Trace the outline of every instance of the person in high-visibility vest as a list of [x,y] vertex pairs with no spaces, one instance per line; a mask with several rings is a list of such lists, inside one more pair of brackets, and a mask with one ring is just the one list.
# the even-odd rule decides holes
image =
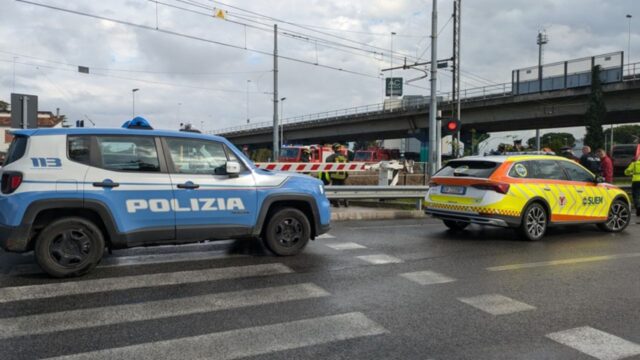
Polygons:
[[624,174],[627,176],[632,176],[632,196],[634,204],[636,211],[636,216],[640,216],[640,155],[626,168]]
[[[341,145],[338,143],[334,143],[331,149],[335,152],[333,154],[327,157],[326,162],[329,163],[346,163],[349,161],[348,158],[341,153]],[[331,185],[344,185],[346,180],[348,177],[348,173],[344,171],[334,171],[326,173],[331,182]],[[335,200],[334,204],[336,207],[340,207],[340,202]],[[347,199],[343,202],[346,208],[349,205]]]

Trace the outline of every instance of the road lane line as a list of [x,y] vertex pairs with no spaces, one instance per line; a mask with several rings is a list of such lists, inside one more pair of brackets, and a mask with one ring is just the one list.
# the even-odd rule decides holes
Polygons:
[[548,261],[528,263],[515,264],[490,267],[486,268],[489,271],[499,271],[516,270],[528,268],[563,265],[569,265],[581,263],[611,260],[629,258],[640,257],[640,253],[629,253],[625,254],[619,254],[587,257],[564,259]]
[[291,269],[280,263],[218,268],[167,273],[160,273],[89,280],[73,281],[35,285],[0,288],[0,303],[15,301],[50,298],[54,297],[96,293],[121,290],[183,284],[230,279],[292,273]]
[[334,236],[330,234],[326,233],[321,235],[317,237],[315,238],[317,239],[333,239],[337,237]]
[[40,334],[69,330],[141,321],[233,309],[245,307],[330,296],[327,291],[311,283],[298,284],[238,291],[174,299],[75,310],[7,318],[0,319],[0,338],[5,339],[20,336]]
[[368,255],[358,256],[356,258],[370,263],[376,265],[386,264],[393,263],[402,263],[403,261],[399,258],[384,254],[376,254],[372,255]]
[[349,250],[362,249],[366,249],[366,246],[364,246],[354,242],[345,242],[343,243],[335,243],[323,244],[326,246],[335,250]]
[[220,360],[228,360],[266,354],[281,351],[369,336],[381,335],[389,332],[359,312],[349,313],[241,329],[189,337],[134,345],[63,356],[55,358],[71,360],[82,359],[203,359],[214,358]]
[[485,312],[494,315],[504,315],[524,311],[535,310],[535,307],[522,302],[520,302],[505,296],[497,294],[487,294],[478,296],[463,298],[458,298],[458,300]]
[[[249,255],[233,254],[227,254],[221,251],[214,252],[184,252],[174,253],[154,254],[123,256],[111,256],[105,257],[97,267],[100,268],[105,268],[125,266],[131,266],[181,262],[198,261],[221,259],[229,259],[242,257],[246,257]],[[30,264],[22,264],[14,266],[8,275],[12,276],[18,276],[43,273],[42,269],[37,265],[32,263]]]
[[580,327],[548,334],[547,333],[546,337],[588,355],[601,360],[614,360],[623,359],[628,357],[640,355],[640,345],[602,331],[586,326]]
[[421,285],[429,285],[447,283],[456,281],[456,279],[447,276],[436,272],[430,271],[420,271],[416,272],[406,273],[400,274],[400,276],[409,280],[417,283]]
[[375,229],[384,228],[382,229],[391,228],[406,228],[417,227],[438,226],[443,226],[441,222],[437,222],[439,223],[429,223],[419,224],[397,225],[379,225],[369,226],[347,227],[352,230],[358,230]]

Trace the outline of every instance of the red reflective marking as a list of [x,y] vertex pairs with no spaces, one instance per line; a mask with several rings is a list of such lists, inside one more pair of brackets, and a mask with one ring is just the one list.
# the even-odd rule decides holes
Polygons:
[[266,168],[268,170],[274,170],[276,167],[276,165],[274,164],[268,164]]
[[306,165],[304,164],[300,164],[296,169],[296,171],[303,171],[306,167]]
[[345,166],[344,164],[340,164],[339,166],[338,164],[338,170],[343,170]]
[[312,164],[311,171],[313,171],[318,170],[320,166],[319,164],[314,164],[313,166]]
[[332,164],[327,164],[326,166],[325,164],[324,170],[327,171],[331,169],[332,168]]
[[282,171],[287,171],[291,168],[291,164],[287,164],[283,166],[282,167]]

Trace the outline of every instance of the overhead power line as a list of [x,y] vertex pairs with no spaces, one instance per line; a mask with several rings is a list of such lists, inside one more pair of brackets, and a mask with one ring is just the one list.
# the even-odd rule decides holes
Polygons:
[[[275,55],[270,52],[257,49],[248,48],[219,41],[169,30],[149,26],[142,24],[133,23],[128,21],[117,19],[75,10],[24,0],[16,0],[16,1],[36,6],[47,8],[54,10],[92,18],[134,27],[147,30],[160,32],[166,34],[200,41],[240,50],[244,50],[269,56]],[[279,58],[295,62],[302,63],[351,74],[371,78],[379,79],[378,75],[373,75],[329,65],[319,64],[305,60],[294,58],[289,56],[277,55]]]

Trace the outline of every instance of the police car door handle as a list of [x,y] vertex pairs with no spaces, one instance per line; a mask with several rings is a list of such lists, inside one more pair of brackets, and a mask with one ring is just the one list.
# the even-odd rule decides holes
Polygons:
[[112,181],[110,180],[105,180],[101,182],[93,182],[93,186],[95,187],[114,188],[119,186],[121,184]]
[[197,189],[201,186],[200,185],[190,182],[185,182],[187,183],[179,184],[177,186],[178,188],[183,189]]

